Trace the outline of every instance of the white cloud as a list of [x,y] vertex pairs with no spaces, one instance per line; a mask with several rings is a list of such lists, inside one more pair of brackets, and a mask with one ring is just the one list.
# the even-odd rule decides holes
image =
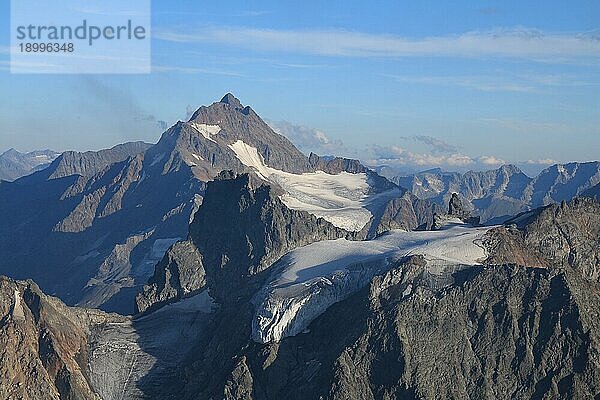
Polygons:
[[536,165],[550,165],[558,163],[556,160],[547,158],[548,159],[529,160],[528,160],[524,162],[525,164]]
[[506,163],[504,160],[497,158],[493,156],[481,156],[476,159],[480,162],[485,165],[494,166],[498,166],[502,165]]
[[421,171],[433,168],[440,168],[450,171],[483,170],[488,170],[506,164],[506,161],[497,157],[488,155],[476,156],[471,156],[457,152],[442,154],[431,154],[415,152],[399,146],[391,145],[393,146],[374,146],[369,149],[363,160],[367,165],[376,166],[387,165],[393,169],[407,173],[411,172]]
[[383,75],[391,78],[397,82],[404,83],[411,83],[431,85],[456,86],[487,92],[505,91],[508,92],[531,92],[535,91],[536,87],[532,82],[520,81],[499,78],[494,76],[406,76],[385,74]]
[[195,74],[199,73],[201,74],[220,75],[232,77],[241,77],[245,76],[236,72],[227,71],[218,69],[212,69],[189,67],[174,66],[162,65],[152,65],[152,72],[171,72],[184,73]]
[[447,143],[443,140],[439,138],[431,136],[425,135],[416,135],[407,139],[412,139],[423,143],[429,145],[433,153],[452,153],[457,151],[456,147]]
[[390,146],[374,146],[369,150],[370,158],[366,163],[373,165],[389,164],[407,166],[430,167],[463,167],[468,166],[474,163],[474,159],[466,155],[458,153],[448,154],[433,154],[417,153],[396,145]]
[[286,137],[297,147],[303,152],[309,154],[311,151],[320,155],[337,155],[344,150],[344,144],[339,140],[330,139],[327,134],[320,130],[314,128],[310,128],[302,125],[293,124],[287,121],[276,121],[266,120],[267,124],[276,132]]
[[302,151],[307,154],[311,151],[321,155],[348,156],[359,159],[366,165],[373,167],[382,166],[388,166],[398,174],[407,174],[434,168],[439,168],[449,171],[486,170],[495,169],[503,165],[511,163],[516,165],[531,176],[536,174],[542,169],[558,161],[551,159],[528,160],[512,162],[493,155],[479,155],[473,156],[461,153],[457,147],[447,143],[438,137],[423,135],[401,137],[401,139],[420,142],[429,146],[430,152],[421,152],[397,145],[391,145],[385,146],[375,145],[364,148],[347,148],[342,141],[332,139],[321,130],[291,123],[287,121],[274,121],[266,120],[270,127],[276,132],[285,136]]
[[213,26],[200,29],[194,33],[188,34],[165,30],[156,32],[155,37],[162,40],[185,43],[208,42],[247,48],[257,51],[276,51],[333,56],[366,57],[411,57],[415,56],[484,57],[499,57],[526,58],[546,62],[570,60],[575,58],[600,59],[600,41],[594,35],[566,33],[546,33],[538,30],[525,28],[499,29],[488,31],[477,31],[460,34],[422,38],[409,38],[387,34],[375,34],[342,30],[325,29],[319,30],[284,30]]

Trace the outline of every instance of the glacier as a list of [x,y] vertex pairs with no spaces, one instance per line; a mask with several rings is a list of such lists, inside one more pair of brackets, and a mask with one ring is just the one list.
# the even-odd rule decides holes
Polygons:
[[276,342],[287,336],[293,336],[306,330],[309,324],[330,306],[366,286],[374,276],[389,270],[400,259],[412,255],[424,255],[428,263],[429,272],[440,275],[446,267],[458,265],[478,265],[486,256],[486,252],[481,243],[483,236],[491,227],[472,227],[466,224],[452,223],[437,231],[391,231],[373,240],[365,241],[351,241],[344,239],[321,241],[293,250],[284,256],[274,268],[275,271],[269,282],[252,300],[256,307],[252,325],[252,340],[262,343]]
[[360,231],[371,219],[373,215],[368,209],[379,208],[392,198],[402,197],[403,191],[399,188],[393,188],[378,193],[373,191],[366,173],[355,174],[344,172],[337,174],[330,174],[320,171],[299,174],[295,174],[283,171],[267,166],[256,148],[239,140],[229,146],[244,165],[253,169],[259,177],[282,188],[286,192],[281,197],[282,202],[291,209],[306,211],[316,216],[321,217],[336,226],[353,232]]

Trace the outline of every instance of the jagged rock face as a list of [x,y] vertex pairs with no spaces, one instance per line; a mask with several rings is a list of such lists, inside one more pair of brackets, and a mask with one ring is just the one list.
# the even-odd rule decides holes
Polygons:
[[337,174],[344,171],[352,173],[364,173],[369,170],[359,162],[361,161],[338,157],[330,158],[321,157],[311,152],[309,156],[309,161],[315,170],[320,170],[330,174]]
[[572,201],[551,205],[539,211],[523,229],[523,238],[526,248],[538,253],[548,260],[555,266],[571,267],[577,270],[585,277],[595,282],[600,282],[600,218],[600,202],[585,198],[577,198]]
[[89,151],[84,153],[69,151],[63,153],[53,161],[51,178],[60,178],[68,176],[77,175],[88,177],[95,175],[110,165],[115,163],[124,161],[147,150],[152,145],[142,142],[130,142],[115,146],[109,149],[97,151]]
[[469,209],[475,210],[474,215],[480,216],[482,222],[491,223],[503,222],[518,213],[555,202],[571,199],[600,182],[600,163],[596,162],[582,163],[557,164],[547,168],[534,178],[528,177],[515,166],[505,165],[496,170],[481,172],[470,171],[465,174],[445,172],[438,169],[407,176],[394,178],[395,182],[411,191],[420,198],[429,199],[441,205],[447,204],[452,194],[457,193]]
[[545,205],[556,202],[567,201],[580,194],[586,189],[600,183],[600,162],[576,163],[560,164],[552,165],[544,170],[536,177],[532,181],[525,190],[526,200],[534,207]]
[[550,267],[549,261],[545,259],[543,255],[527,247],[523,238],[523,232],[511,227],[503,227],[496,228],[489,230],[482,244],[488,249],[489,254],[484,263],[488,265],[496,265],[511,264],[544,267]]
[[136,297],[136,307],[138,312],[145,312],[190,295],[197,292],[205,286],[205,273],[202,261],[202,256],[191,239],[174,244],[157,265],[154,274],[145,286],[143,292]]
[[464,202],[465,206],[470,210],[477,209],[483,221],[492,220],[498,217],[511,216],[523,210],[522,204],[518,200],[531,180],[516,167],[508,165],[495,170],[482,172],[469,171],[465,174],[446,172],[436,169],[394,179],[395,182],[411,191],[418,197],[424,199],[429,199],[444,207],[448,204],[452,194],[457,193]]
[[[243,107],[239,100],[228,93],[220,102],[215,103],[208,107],[200,107],[192,116],[189,122],[192,126],[218,126],[220,130],[215,133],[214,141],[221,139],[228,144],[241,140],[257,149],[267,165],[287,172],[298,173],[313,171],[307,157],[303,154],[285,137],[274,132],[249,106]],[[220,169],[231,169],[233,165],[229,164]]]
[[385,232],[390,230],[397,229],[409,230],[420,229],[427,230],[432,228],[434,220],[434,216],[439,209],[436,205],[426,200],[422,200],[418,198],[410,192],[406,192],[400,197],[390,200],[386,205],[378,219],[374,219],[371,223],[367,238],[372,238]]
[[0,180],[13,181],[23,176],[25,176],[42,169],[48,166],[60,154],[50,150],[39,150],[26,153],[21,153],[13,148],[0,155]]
[[472,225],[479,225],[480,221],[480,216],[472,217],[471,212],[464,204],[460,197],[457,193],[453,193],[448,203],[447,214],[437,213],[434,216],[433,229],[441,229],[449,224],[460,223],[466,223]]
[[82,173],[98,168],[103,162],[123,155],[124,148],[120,147],[113,157],[104,152],[98,158],[86,152],[81,155],[82,170],[77,170],[80,162],[66,163],[66,158],[59,158],[49,168],[0,187],[0,196],[3,206],[0,210],[0,255],[4,261],[0,266],[0,272],[18,278],[33,278],[49,291],[56,294],[69,303],[120,311],[126,313],[132,313],[136,284],[140,287],[152,273],[155,263],[159,261],[169,245],[186,236],[191,213],[197,208],[196,194],[203,192],[203,183],[194,178],[189,167],[166,175],[152,169],[144,154],[138,154],[123,161],[103,166],[100,171],[90,176],[74,175],[53,178],[56,172],[73,168]]
[[56,299],[44,295],[33,282],[16,282],[0,276],[0,366],[0,399],[101,399],[93,390],[88,378],[89,372],[87,361],[88,351],[87,342],[91,325],[108,322],[113,318],[99,311],[69,308]]
[[[143,311],[187,295],[183,283],[187,282],[194,291],[204,284],[204,272],[212,294],[219,302],[228,302],[233,293],[237,296],[249,296],[253,287],[251,279],[274,264],[278,259],[293,248],[321,240],[351,236],[348,232],[335,227],[321,218],[317,218],[306,212],[291,210],[287,208],[269,186],[263,185],[249,175],[223,174],[222,178],[209,183],[204,201],[194,218],[187,243],[174,246],[157,267],[154,276],[137,299],[138,310]],[[171,284],[172,276],[188,277],[184,282],[179,277]],[[181,248],[188,249],[187,255],[181,256]]]
[[254,189],[250,185],[250,177],[244,174],[232,179],[216,180],[208,186],[204,203],[197,213],[190,227],[190,237],[203,256],[204,266],[207,272],[207,278],[211,283],[211,289],[221,286],[225,289],[224,294],[234,285],[244,285],[244,280],[265,270],[286,253],[296,247],[308,244],[319,240],[332,239],[349,236],[347,232],[332,225],[321,218],[317,218],[306,212],[290,210],[272,192],[270,186],[262,185]]
[[587,294],[580,296],[581,282],[567,274],[554,274],[546,270],[506,266],[489,268],[476,272],[463,283],[449,288],[440,296],[428,287],[418,286],[411,295],[401,300],[399,295],[411,280],[387,285],[385,281],[394,279],[387,276],[373,282],[368,299],[362,297],[367,304],[362,323],[353,322],[364,327],[357,332],[356,328],[343,339],[346,346],[333,361],[333,376],[322,393],[330,399],[359,398],[478,398],[501,399],[524,398],[579,398],[598,393],[599,373],[598,338],[588,336],[589,329],[598,329],[592,316],[600,306],[597,297]]
[[470,216],[470,212],[466,210],[460,198],[457,193],[452,193],[449,203],[448,208],[448,215],[455,216],[459,218],[467,218]]
[[586,278],[594,282],[600,282],[600,207],[600,203],[596,200],[585,198],[577,198],[571,201],[555,204],[523,214],[511,220],[507,221],[508,227],[500,227],[489,231],[485,244],[491,252],[487,263],[515,263],[548,267],[574,268]]

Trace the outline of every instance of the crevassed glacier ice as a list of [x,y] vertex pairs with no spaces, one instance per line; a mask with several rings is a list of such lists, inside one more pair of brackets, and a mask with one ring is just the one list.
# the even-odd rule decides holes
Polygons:
[[396,261],[405,256],[421,254],[436,260],[434,273],[440,273],[444,265],[475,265],[486,256],[485,251],[479,244],[484,234],[490,227],[475,228],[457,224],[438,231],[394,231],[369,241],[350,241],[342,239],[317,242],[294,250],[284,256],[275,268],[276,272],[271,281],[254,299],[256,310],[253,321],[252,336],[255,341],[264,343],[278,341],[285,337],[295,335],[305,330],[312,321],[330,306],[366,286],[373,277],[386,271]]

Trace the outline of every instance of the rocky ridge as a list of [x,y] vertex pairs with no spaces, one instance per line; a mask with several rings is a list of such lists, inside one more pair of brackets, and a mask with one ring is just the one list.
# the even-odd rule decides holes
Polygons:
[[474,215],[480,216],[481,222],[490,224],[503,222],[515,215],[538,207],[571,199],[579,195],[584,195],[584,191],[600,183],[600,162],[595,162],[556,164],[543,170],[535,178],[530,178],[513,165],[505,165],[495,170],[479,172],[470,171],[463,174],[455,172],[445,172],[439,169],[430,170],[407,176],[395,177],[392,181],[406,188],[422,199],[428,199],[440,205],[446,205],[453,193],[457,193],[468,208],[474,211]]

